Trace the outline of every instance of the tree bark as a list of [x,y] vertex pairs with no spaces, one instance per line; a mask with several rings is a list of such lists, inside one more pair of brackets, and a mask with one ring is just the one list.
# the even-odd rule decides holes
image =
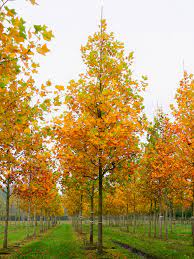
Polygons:
[[149,220],[149,227],[148,236],[151,237],[152,223],[152,202],[151,200],[150,207]]
[[102,233],[103,235],[102,228],[102,185],[103,177],[101,161],[99,158],[99,189],[98,206],[98,254],[102,254],[103,252],[103,244]]
[[29,200],[28,214],[27,219],[27,238],[31,237],[30,236],[31,221],[31,205]]
[[83,221],[82,216],[83,212],[82,214],[83,208],[83,194],[81,194],[80,199],[80,231],[81,235],[83,231],[82,230],[82,219]]
[[92,187],[90,199],[90,201],[91,205],[90,203],[91,209],[90,207],[91,212],[90,221],[90,244],[93,245],[93,233],[94,217],[94,184],[93,182]]
[[192,209],[191,226],[192,228],[192,243],[194,247],[194,181],[193,184],[193,190],[192,188],[193,192],[193,196]]
[[128,204],[127,202],[126,215],[126,220],[127,232],[129,232],[129,215],[128,208]]
[[33,236],[36,237],[36,230],[37,222],[36,213],[36,209],[34,209],[34,223],[33,221],[34,225],[34,231]]
[[4,235],[3,248],[7,249],[8,247],[8,233],[9,217],[9,209],[10,193],[10,187],[9,178],[7,179],[6,194],[6,215],[5,220]]
[[165,239],[168,240],[168,210],[166,207],[165,216]]
[[163,239],[162,238],[162,223],[163,219],[162,212],[162,201],[160,196],[159,207],[159,238]]
[[156,227],[157,222],[157,218],[156,207],[156,201],[154,201],[154,238],[156,238],[157,226]]
[[43,226],[43,213],[41,208],[40,221],[40,232],[42,233],[44,231]]

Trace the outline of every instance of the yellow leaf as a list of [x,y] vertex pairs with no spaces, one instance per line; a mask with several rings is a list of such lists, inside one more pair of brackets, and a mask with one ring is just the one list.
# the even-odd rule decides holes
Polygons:
[[42,90],[46,90],[44,89],[46,88],[44,84],[42,84],[41,87]]
[[30,1],[33,5],[37,4],[36,1],[37,0],[30,0]]
[[50,80],[49,79],[46,83],[47,86],[51,86],[51,84],[52,84]]
[[49,52],[49,49],[48,49],[46,44],[45,43],[42,47],[38,47],[37,50],[38,53],[44,55],[48,52]]
[[42,97],[46,96],[45,92],[41,92],[40,95]]
[[30,128],[26,128],[24,131],[25,134],[30,134],[31,132]]
[[15,58],[16,54],[17,53],[12,53],[8,56],[10,56],[10,58]]
[[59,90],[64,90],[64,86],[58,85],[56,85],[55,88]]
[[32,67],[35,68],[39,67],[39,64],[37,63],[32,63]]
[[51,32],[53,31],[45,31],[43,34],[43,39],[47,41],[50,41],[52,37],[54,37],[53,33]]

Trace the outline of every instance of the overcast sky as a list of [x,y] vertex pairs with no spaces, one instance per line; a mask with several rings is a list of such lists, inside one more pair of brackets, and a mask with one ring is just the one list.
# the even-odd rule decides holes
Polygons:
[[[165,112],[169,112],[169,104],[173,102],[175,92],[183,73],[183,59],[185,68],[190,73],[194,72],[194,0],[104,0],[104,16],[107,20],[109,30],[114,32],[117,39],[124,42],[127,52],[134,51],[135,61],[134,72],[138,75],[147,75],[149,79],[149,85],[145,97],[146,114],[151,118],[156,110],[157,105],[162,106]],[[33,7],[24,0],[16,0],[11,4],[28,23],[37,24],[47,24],[53,31],[55,38],[51,44],[51,52],[45,57],[40,59],[40,73],[38,77],[38,84],[49,79],[55,83],[66,85],[70,79],[76,78],[79,73],[83,71],[83,66],[80,51],[80,46],[85,44],[88,36],[94,33],[98,28],[100,16],[100,6],[101,0],[38,0],[39,6]]]

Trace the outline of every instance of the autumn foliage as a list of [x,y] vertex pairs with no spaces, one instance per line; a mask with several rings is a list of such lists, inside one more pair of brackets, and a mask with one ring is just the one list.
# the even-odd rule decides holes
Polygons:
[[[4,242],[3,247],[7,249],[10,200],[13,196],[13,202],[20,200],[20,207],[28,216],[29,223],[33,216],[35,222],[43,222],[43,218],[50,220],[64,214],[64,208],[76,223],[80,222],[79,232],[82,228],[83,217],[90,218],[90,244],[93,244],[93,228],[95,217],[98,217],[98,252],[103,253],[103,215],[108,218],[112,215],[128,217],[132,214],[134,223],[137,215],[147,215],[155,217],[155,228],[157,217],[174,218],[177,211],[181,210],[183,215],[186,210],[194,214],[193,125],[193,102],[194,76],[185,72],[176,93],[175,104],[171,106],[171,114],[165,114],[159,107],[152,121],[148,121],[144,112],[144,105],[143,94],[147,86],[147,76],[136,78],[133,72],[133,66],[134,56],[133,52],[126,53],[123,43],[116,40],[114,34],[108,31],[106,21],[102,19],[98,31],[88,38],[87,43],[80,48],[85,71],[79,75],[78,80],[72,80],[65,86],[56,84],[54,92],[51,88],[52,84],[49,79],[37,86],[35,82],[34,75],[38,73],[39,64],[35,60],[40,55],[46,55],[49,50],[48,43],[54,37],[52,31],[48,29],[46,25],[35,25],[30,27],[14,10],[9,8],[9,1],[2,1],[0,8],[0,169],[0,189],[6,194],[6,209]],[[47,119],[51,114],[53,119],[50,124]],[[31,0],[31,5],[37,5],[36,1]]]

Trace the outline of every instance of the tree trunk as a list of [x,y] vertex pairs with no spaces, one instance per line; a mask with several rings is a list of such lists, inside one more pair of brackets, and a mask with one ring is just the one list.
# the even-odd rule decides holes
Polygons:
[[126,220],[127,232],[129,232],[129,215],[128,208],[128,204],[127,202],[126,215]]
[[149,227],[148,236],[151,237],[152,223],[152,202],[151,200],[150,207],[149,220]]
[[166,207],[165,216],[165,239],[168,240],[168,210]]
[[6,194],[6,215],[5,220],[4,235],[3,248],[7,249],[8,247],[8,232],[9,216],[9,209],[10,189],[9,179],[7,179]]
[[99,189],[98,206],[98,254],[102,254],[103,252],[103,246],[102,233],[103,235],[102,228],[102,184],[103,178],[102,167],[100,159],[99,160]]
[[90,199],[90,204],[91,202],[90,207],[91,205],[90,211],[91,209],[90,224],[90,244],[93,245],[93,233],[94,217],[94,182],[92,186],[92,191]]
[[43,213],[41,208],[40,221],[40,232],[42,233],[44,231],[43,228]]
[[137,232],[136,231],[136,212],[133,216],[133,233]]
[[83,206],[83,196],[81,193],[80,200],[80,232],[82,235],[82,216],[83,212],[82,214]]
[[162,212],[162,201],[160,196],[159,209],[159,238],[163,239],[162,238],[162,223],[163,219]]
[[48,215],[47,219],[48,223],[48,229],[50,229],[51,221],[50,222],[51,218],[49,214]]
[[192,234],[192,244],[194,247],[194,218],[192,215],[191,220]]
[[36,213],[36,209],[34,209],[34,231],[33,236],[36,237],[36,230],[37,222]]
[[193,195],[192,210],[191,224],[192,226],[192,243],[194,247],[194,181],[193,183]]
[[156,227],[157,222],[157,218],[156,207],[156,201],[154,201],[154,238],[156,238],[157,226]]
[[30,236],[31,221],[31,205],[29,200],[28,214],[27,219],[27,238],[31,237]]
[[182,203],[181,210],[181,224],[183,224],[184,220],[184,207]]

